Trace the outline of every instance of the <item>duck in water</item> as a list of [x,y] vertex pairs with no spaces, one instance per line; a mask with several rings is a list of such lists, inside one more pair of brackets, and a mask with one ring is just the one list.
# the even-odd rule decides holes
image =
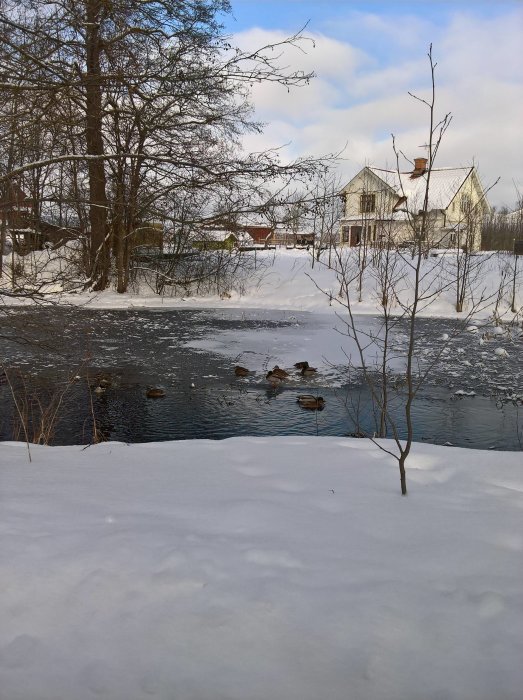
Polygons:
[[240,366],[236,366],[234,370],[235,375],[239,377],[243,377],[247,376],[251,373],[250,372],[247,368]]
[[165,397],[165,390],[164,390],[160,388],[149,388],[146,393],[147,398],[161,398]]
[[325,401],[322,397],[318,397],[311,395],[300,395],[297,399],[298,404],[303,408],[311,410],[322,410],[325,405]]

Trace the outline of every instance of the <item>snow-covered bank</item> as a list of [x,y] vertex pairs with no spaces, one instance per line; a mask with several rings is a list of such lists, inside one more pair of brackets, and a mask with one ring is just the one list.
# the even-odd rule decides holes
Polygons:
[[[311,253],[305,250],[280,248],[275,251],[256,251],[257,268],[248,279],[242,279],[241,292],[232,290],[230,294],[207,296],[168,296],[169,286],[165,296],[157,296],[150,287],[143,285],[139,292],[120,294],[110,290],[98,293],[59,294],[55,300],[95,308],[227,308],[291,310],[333,314],[333,310],[344,311],[337,301],[340,290],[340,281],[334,270],[327,267],[328,253],[323,254],[323,261],[312,266]],[[511,304],[513,257],[504,254],[484,253],[473,257],[470,283],[466,287],[477,305],[475,316],[484,318],[492,314],[498,301],[497,314],[508,321],[515,317],[509,310]],[[418,315],[463,319],[474,306],[470,298],[466,301],[464,313],[455,312],[456,284],[452,282],[455,272],[456,256],[449,251],[439,253],[423,261],[421,272],[422,286],[441,291],[427,304],[422,304]],[[369,251],[369,261],[363,279],[362,302],[357,301],[356,283],[352,284],[353,311],[357,314],[381,315],[381,292],[376,288],[379,271],[372,265]],[[410,256],[406,250],[394,270],[399,277],[395,292],[402,303],[410,304],[412,295],[413,270],[409,268]],[[340,254],[344,267],[350,271],[349,276],[355,275],[358,249],[344,249]],[[516,287],[516,308],[521,308],[523,301],[523,266],[520,265]],[[10,297],[3,297],[5,305],[18,302]],[[503,280],[504,290],[499,299],[498,291]],[[399,303],[395,308],[399,314],[401,310]],[[333,256],[333,265],[338,264]],[[253,252],[244,255],[254,256]],[[22,299],[18,303],[27,303]]]
[[[226,308],[253,308],[280,309],[321,313],[343,312],[343,306],[338,303],[340,280],[334,269],[328,269],[326,253],[322,262],[312,265],[311,254],[304,250],[282,248],[275,251],[258,251],[259,271],[250,278],[241,293],[233,292],[224,298],[218,296],[200,297],[160,297],[152,294],[122,295],[109,291],[96,295],[82,294],[79,299],[66,298],[74,303],[88,303],[95,308],[119,308],[131,306],[157,307]],[[464,313],[456,313],[455,306],[456,291],[452,279],[456,256],[441,254],[424,260],[421,271],[422,289],[441,290],[430,302],[421,304],[419,315],[429,317],[463,318],[475,307],[475,318],[486,318],[494,312],[503,273],[504,292],[496,312],[507,320],[512,320],[514,315],[509,312],[511,287],[510,267],[514,259],[503,254],[481,253],[473,259],[469,291],[472,296],[465,305]],[[373,267],[369,260],[363,279],[362,302],[357,301],[356,282],[352,284],[352,300],[354,314],[381,315],[381,293],[377,287],[378,270]],[[406,252],[400,266],[405,270],[398,282],[396,292],[403,304],[412,304],[413,270],[409,268],[410,257]],[[357,249],[346,249],[341,252],[344,267],[350,270],[348,276],[356,276]],[[517,279],[517,309],[522,303],[523,280]],[[346,262],[353,257],[352,267]],[[333,267],[340,266],[333,258]],[[401,307],[397,304],[397,313],[401,313]]]
[[420,700],[517,700],[523,686],[523,558],[523,473],[520,454],[483,452],[415,445],[408,472],[410,497],[400,497],[397,469],[392,459],[367,441],[336,438],[237,438],[218,442],[203,441],[133,445],[106,443],[84,449],[31,447],[32,464],[22,443],[3,443],[0,453],[1,506],[0,513],[1,560],[0,697],[10,700],[34,700],[175,698],[179,700]]

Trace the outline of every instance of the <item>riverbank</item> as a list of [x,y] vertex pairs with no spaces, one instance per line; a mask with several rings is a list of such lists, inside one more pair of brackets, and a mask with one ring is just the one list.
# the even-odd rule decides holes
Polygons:
[[[220,295],[195,296],[189,293],[185,296],[170,296],[171,290],[167,285],[165,296],[156,295],[150,285],[142,284],[139,290],[122,294],[110,289],[100,293],[80,292],[74,294],[63,292],[59,282],[46,286],[48,301],[87,306],[98,309],[141,308],[212,308],[267,309],[331,314],[344,311],[339,274],[327,266],[328,254],[324,253],[320,262],[312,263],[311,253],[305,250],[295,249],[288,250],[282,247],[276,250],[258,251],[243,254],[257,260],[255,271],[240,280],[239,288]],[[464,319],[472,312],[476,319],[487,319],[495,314],[501,320],[509,322],[520,317],[510,312],[512,297],[512,274],[514,258],[503,253],[478,253],[470,262],[470,279],[467,288],[467,298],[463,312],[456,313],[456,255],[448,251],[435,251],[422,264],[420,276],[424,293],[430,297],[430,304],[426,300],[420,305],[419,316],[430,317]],[[360,302],[356,279],[351,284],[353,312],[359,315],[380,315],[382,311],[380,304],[382,295],[378,284],[379,270],[372,263],[372,254],[368,252],[368,263],[364,274]],[[405,250],[394,265],[394,273],[398,278],[395,288],[396,301],[391,312],[401,314],[403,305],[411,304],[414,271],[410,266],[410,255]],[[344,267],[349,278],[357,277],[358,249],[345,249],[340,252],[340,260],[332,259],[333,267]],[[516,308],[520,314],[523,303],[523,266],[520,266],[516,283]],[[55,273],[52,256],[45,267],[50,280]],[[15,299],[5,296],[3,304],[27,303],[26,299]]]
[[32,463],[25,444],[4,442],[0,453],[2,490],[1,529],[2,625],[0,631],[0,687],[5,698],[40,700],[90,699],[121,700],[149,698],[267,700],[417,700],[421,697],[467,700],[516,700],[523,685],[522,581],[523,481],[520,453],[493,453],[416,444],[408,466],[409,497],[400,497],[398,471],[393,459],[366,440],[334,438],[294,438],[255,438],[132,445],[106,443],[86,448],[30,447]]
[[[109,291],[97,295],[85,293],[78,297],[63,298],[73,303],[87,303],[94,308],[161,307],[274,309],[332,314],[336,312],[346,313],[345,302],[339,275],[334,268],[340,268],[340,261],[333,258],[333,269],[328,267],[326,254],[312,265],[312,254],[306,250],[280,248],[276,251],[260,251],[256,253],[259,268],[243,285],[241,292],[232,290],[228,295],[171,297],[167,294],[161,298],[151,293],[127,294],[122,295]],[[511,283],[510,268],[515,258],[503,254],[489,253],[477,254],[472,261],[466,301],[463,312],[457,313],[455,307],[456,285],[452,278],[456,273],[456,257],[448,252],[439,251],[423,261],[420,276],[424,296],[430,296],[430,300],[420,304],[419,315],[425,317],[464,319],[472,312],[475,319],[486,319],[495,314],[504,321],[512,321],[515,315],[510,312],[511,298]],[[341,251],[341,265],[347,272],[347,279],[354,278],[351,285],[353,313],[360,315],[381,315],[381,292],[378,281],[379,271],[372,266],[370,253],[363,279],[361,302],[357,290],[357,249]],[[395,266],[394,273],[398,278],[395,291],[398,300],[391,312],[402,314],[402,305],[411,305],[414,271],[410,266],[410,257],[406,252]],[[518,310],[523,304],[523,271],[519,273],[516,288]]]

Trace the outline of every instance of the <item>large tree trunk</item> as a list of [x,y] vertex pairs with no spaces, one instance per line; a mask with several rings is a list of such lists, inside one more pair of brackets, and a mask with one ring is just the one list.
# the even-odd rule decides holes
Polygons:
[[101,0],[86,0],[86,75],[85,79],[86,95],[86,143],[88,159],[88,171],[90,195],[89,209],[90,235],[90,287],[94,290],[102,290],[107,287],[109,280],[109,266],[110,262],[107,219],[108,204],[106,190],[105,164],[103,159],[104,149],[102,131],[102,93],[100,60],[102,43],[100,33],[102,6]]

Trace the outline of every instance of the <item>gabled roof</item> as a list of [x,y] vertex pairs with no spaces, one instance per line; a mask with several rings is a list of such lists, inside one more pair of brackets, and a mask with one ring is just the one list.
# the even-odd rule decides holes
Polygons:
[[254,243],[254,238],[247,232],[240,232],[237,236],[238,243],[242,245],[250,245]]
[[[428,210],[447,209],[467,179],[473,171],[473,166],[456,168],[433,168],[430,174]],[[412,178],[412,172],[400,173],[390,170],[368,167],[369,171],[382,180],[395,191],[398,197],[407,196],[409,210],[421,209],[423,206],[427,181],[427,173]]]
[[195,240],[202,241],[224,242],[225,241],[232,237],[234,240],[238,240],[239,236],[229,230],[223,229],[201,229],[194,236]]

